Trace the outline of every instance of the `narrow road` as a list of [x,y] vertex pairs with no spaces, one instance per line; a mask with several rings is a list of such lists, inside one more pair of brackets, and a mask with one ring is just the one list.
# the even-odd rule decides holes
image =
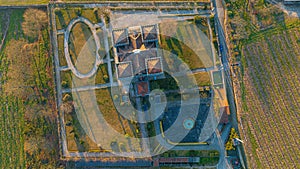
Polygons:
[[104,34],[104,43],[106,54],[106,58],[108,67],[108,71],[110,83],[112,86],[113,82],[112,66],[111,64],[110,53],[109,51],[110,51],[108,40],[108,32],[109,34],[108,30],[109,31],[106,27],[105,19],[102,16],[101,19],[103,24],[104,22],[104,25],[102,26]]

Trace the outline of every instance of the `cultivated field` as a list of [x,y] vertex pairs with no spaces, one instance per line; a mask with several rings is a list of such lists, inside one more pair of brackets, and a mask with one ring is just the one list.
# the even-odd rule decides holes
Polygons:
[[[1,40],[0,53],[0,122],[0,129],[1,133],[0,140],[0,168],[60,168],[56,164],[58,157],[58,147],[56,115],[54,104],[54,100],[52,72],[52,61],[48,52],[50,49],[47,22],[46,8],[34,9],[25,9],[12,9],[0,10],[0,36]],[[27,25],[36,25],[34,28]]]
[[0,24],[0,113],[0,150],[0,168],[24,168],[25,166],[24,138],[24,135],[20,134],[24,132],[24,108],[23,104],[21,100],[15,97],[9,97],[4,94],[3,90],[3,86],[8,77],[7,76],[8,66],[7,57],[4,51],[6,43],[10,40],[17,37],[21,35],[21,30],[20,25],[22,20],[21,18],[24,10],[0,10],[0,22],[3,24]]
[[248,155],[248,162],[249,168],[300,168],[300,152],[299,148],[300,142],[300,120],[299,116],[300,108],[300,73],[300,68],[299,64],[300,58],[300,29],[296,25],[296,28],[276,32],[272,34],[259,37],[253,42],[244,45],[242,52],[244,56],[243,60],[245,67],[244,78],[244,84],[243,107],[245,112],[242,117],[242,121],[247,138],[244,138],[245,144],[245,149]]
[[46,4],[50,1],[48,0],[0,0],[0,6],[3,5],[25,5],[40,4]]
[[[25,162],[24,139],[24,135],[19,133],[24,133],[24,106],[21,100],[13,97],[7,97],[0,91],[0,129],[1,134],[0,139],[0,168],[25,168]],[[1,76],[1,70],[0,73]]]

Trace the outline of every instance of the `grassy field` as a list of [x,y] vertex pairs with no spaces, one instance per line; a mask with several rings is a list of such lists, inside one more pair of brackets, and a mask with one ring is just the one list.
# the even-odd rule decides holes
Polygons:
[[[39,30],[39,38],[28,38],[22,26],[25,21],[23,15],[27,9],[11,9],[7,10],[0,10],[1,32],[1,40],[5,37],[3,45],[0,51],[0,106],[1,114],[0,123],[1,127],[0,146],[1,153],[0,168],[54,168],[58,159],[57,153],[58,147],[56,116],[54,105],[54,98],[52,72],[52,62],[49,56],[50,47],[49,42],[48,27]],[[16,45],[21,43],[23,46]],[[38,9],[43,12],[44,9]],[[24,72],[19,70],[28,70]]]
[[24,120],[24,107],[23,103],[19,99],[12,97],[7,97],[0,91],[0,109],[1,113],[0,118],[0,130],[1,134],[0,139],[0,168],[25,168],[25,162],[24,139],[24,135],[21,133],[24,133],[24,129],[25,125]]
[[95,14],[93,10],[95,9],[91,8],[76,8],[72,7],[74,8],[62,9],[55,9],[55,13],[56,25],[57,30],[61,29],[66,28],[66,27],[72,19],[77,17],[78,16],[82,16],[88,19],[93,23],[97,23],[101,22],[97,16]]
[[[169,28],[164,28],[164,26],[160,26],[161,40],[161,48],[172,53],[176,55],[184,62],[188,65],[190,69],[194,69],[212,66],[212,56],[210,46],[207,46],[207,43],[204,38],[205,34],[199,32],[197,26],[192,22],[179,22],[173,25],[176,29],[172,37],[164,36],[170,34],[165,32],[167,32]],[[164,58],[168,64],[168,65],[172,65],[173,62],[168,58],[168,54],[164,52]],[[176,66],[172,68],[168,68],[171,70],[179,67],[175,65]]]
[[[2,86],[7,79],[8,64],[6,59],[6,55],[3,51],[5,50],[6,43],[17,36],[23,35],[20,26],[22,19],[22,15],[25,10],[0,10],[1,33],[0,32],[1,41],[6,33],[6,37],[3,42],[2,50],[0,50],[0,113],[1,111],[0,120],[0,130],[1,134],[0,139],[0,168],[25,168],[25,162],[24,139],[24,129],[25,125],[24,120],[24,106],[23,102],[19,99],[11,96],[6,96],[3,92]],[[10,14],[10,16],[5,15],[6,12]]]
[[3,6],[6,5],[26,5],[41,4],[48,4],[49,0],[0,0],[0,6],[3,5]]
[[[138,127],[137,128],[136,124],[130,122],[130,120],[128,120],[119,114],[116,108],[115,107],[112,99],[113,99],[110,93],[110,89],[108,88],[109,89],[104,89],[96,90],[97,101],[99,106],[99,108],[105,119],[114,129],[120,133],[125,134],[123,135],[127,134],[130,136],[137,136],[138,134],[136,130]],[[135,130],[132,130],[133,127]],[[121,96],[117,97],[120,98],[120,97]]]
[[[85,82],[80,84],[81,86],[84,84],[94,85],[101,84],[105,84],[109,82],[109,80],[107,64],[101,64],[98,68],[96,74],[89,78]],[[63,89],[73,88],[72,87],[72,81],[74,81],[73,77],[74,78],[77,78],[74,80],[80,80],[70,71],[72,70],[67,70],[69,71],[61,71],[60,74],[62,80],[61,84]]]
[[210,86],[211,84],[210,76],[208,72],[197,72],[199,73],[194,73],[193,75],[197,83],[197,84],[199,87],[204,86]]

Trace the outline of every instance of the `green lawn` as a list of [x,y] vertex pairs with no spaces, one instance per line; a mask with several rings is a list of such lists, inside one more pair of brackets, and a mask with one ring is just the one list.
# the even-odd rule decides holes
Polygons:
[[66,27],[73,18],[75,18],[80,15],[88,19],[93,23],[97,23],[101,22],[99,18],[97,18],[93,10],[95,9],[91,8],[78,8],[70,7],[67,9],[61,9],[59,8],[55,9],[55,13],[56,25],[58,30],[61,29],[66,28]]
[[[100,110],[108,124],[109,124],[117,131],[122,134],[127,134],[132,137],[137,135],[136,130],[137,128],[136,124],[131,123],[130,121],[125,118],[120,114],[118,112],[111,97],[110,88],[106,88],[104,89],[100,89],[95,91],[97,99],[97,100],[99,107]],[[135,131],[131,129],[135,127]],[[120,96],[119,95],[116,99],[120,98]]]
[[194,73],[193,75],[197,83],[197,84],[199,87],[204,86],[210,86],[211,84],[210,76],[208,72],[197,72],[199,73]]
[[[160,36],[161,40],[161,48],[168,52],[164,52],[164,58],[169,65],[174,66],[174,70],[180,66],[178,65],[174,65],[174,61],[169,59],[168,54],[170,52],[175,55],[179,57],[183,62],[187,64],[190,69],[194,69],[208,67],[212,66],[212,58],[211,47],[205,34],[201,32],[193,22],[178,22],[172,21],[169,23],[164,23],[160,24],[160,31],[162,35]],[[172,37],[164,36],[171,34],[166,32],[170,31],[169,30],[168,26],[164,26],[164,24],[171,24],[169,25],[175,27],[175,31]]]

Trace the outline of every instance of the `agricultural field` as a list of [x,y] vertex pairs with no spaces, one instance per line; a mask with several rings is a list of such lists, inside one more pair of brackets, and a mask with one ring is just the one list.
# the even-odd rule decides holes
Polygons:
[[6,5],[25,5],[40,4],[48,4],[49,0],[0,0],[0,6],[3,5],[3,6]]
[[[0,55],[0,108],[2,113],[0,122],[1,124],[1,136],[0,138],[1,152],[0,168],[61,168],[57,165],[58,159],[58,143],[55,105],[54,98],[52,72],[52,61],[49,53],[50,49],[47,22],[46,8],[34,9],[25,9],[13,9],[1,10],[0,15],[1,26],[0,33],[1,40]],[[33,24],[37,26],[33,28],[28,27]]]
[[237,63],[241,63],[241,66],[234,66],[232,69],[236,76],[233,80],[237,101],[237,116],[240,123],[239,130],[240,137],[244,142],[244,147],[248,168],[300,168],[299,157],[299,104],[300,99],[299,90],[299,60],[300,56],[299,49],[300,45],[299,28],[299,19],[290,17],[283,12],[279,7],[264,1],[226,1],[226,5],[228,10],[228,21],[227,28],[229,48],[231,53],[231,64]]
[[[25,168],[25,162],[24,135],[19,133],[24,133],[25,124],[24,119],[24,106],[21,100],[17,98],[13,97],[6,97],[0,90],[0,109],[1,113],[0,118],[0,125],[1,131],[0,129],[1,134],[0,139],[0,168]],[[1,74],[3,72],[0,72],[0,76]]]
[[[167,0],[171,2],[172,1],[183,1],[198,2],[207,2],[207,3],[211,1],[209,0]],[[84,0],[87,1],[99,1],[97,2],[106,1],[120,1],[118,0]],[[76,0],[61,0],[66,2],[71,1],[72,2],[76,2]],[[143,0],[146,1],[162,1],[160,0]],[[128,0],[131,1],[137,1],[135,0]]]
[[[25,123],[24,120],[24,106],[22,100],[17,98],[13,96],[8,96],[4,94],[3,90],[7,76],[8,66],[7,57],[5,53],[3,52],[5,48],[5,44],[11,39],[15,38],[17,34],[20,35],[21,30],[16,27],[21,25],[22,18],[18,15],[22,15],[24,11],[22,10],[17,11],[15,10],[10,10],[7,14],[1,9],[0,16],[0,20],[3,24],[0,25],[0,36],[1,40],[0,53],[0,109],[1,113],[0,122],[0,129],[1,133],[0,140],[0,149],[1,153],[0,158],[0,168],[14,168],[16,167],[21,168],[25,168],[25,162],[24,139],[24,135],[20,134],[24,132]],[[10,13],[13,16],[9,16]]]
[[251,42],[244,44],[242,50],[243,56],[242,60],[245,68],[244,72],[243,105],[244,112],[242,116],[242,122],[245,128],[247,138],[244,138],[245,144],[245,149],[248,156],[248,161],[249,168],[300,168],[299,158],[300,156],[299,146],[300,135],[299,130],[300,124],[299,120],[300,102],[300,84],[299,75],[300,69],[299,65],[300,53],[300,30],[298,25],[294,28],[273,32],[272,34],[261,36]]

